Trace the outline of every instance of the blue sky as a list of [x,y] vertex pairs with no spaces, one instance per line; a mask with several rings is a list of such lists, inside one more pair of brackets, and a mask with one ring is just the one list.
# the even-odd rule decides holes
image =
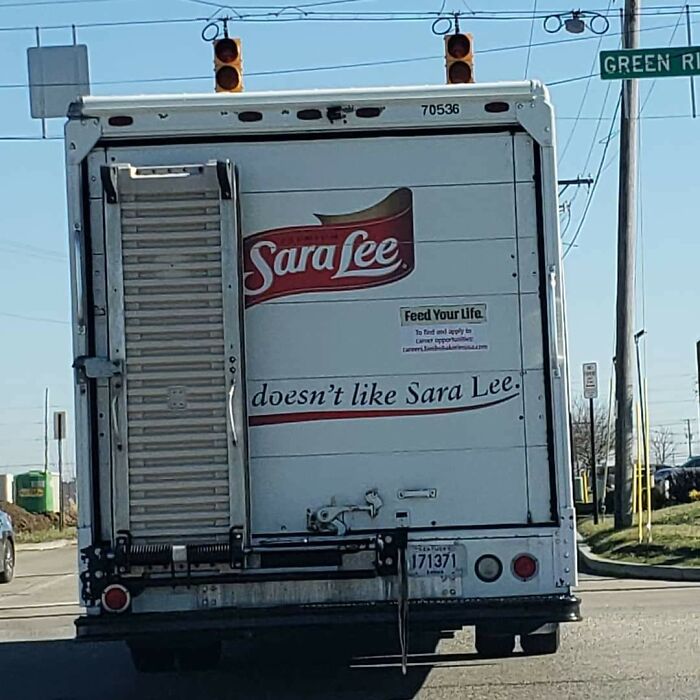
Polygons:
[[[20,471],[43,462],[42,407],[44,387],[50,386],[52,406],[73,412],[64,175],[60,119],[48,123],[49,141],[13,139],[41,136],[40,123],[30,120],[28,93],[26,83],[26,48],[36,42],[32,27],[132,20],[208,17],[216,8],[190,0],[95,0],[79,3],[0,0],[0,137],[0,396],[0,470]],[[694,345],[700,334],[698,308],[700,297],[700,241],[694,204],[699,191],[700,122],[690,118],[689,80],[677,78],[640,82],[644,109],[641,129],[640,232],[637,327],[648,330],[643,352],[647,362],[652,426],[669,426],[676,435],[680,460],[688,453],[683,422],[691,417],[696,437],[700,432],[694,395]],[[286,10],[287,21],[236,22],[230,32],[242,38],[246,90],[424,84],[443,83],[442,40],[431,32],[431,21],[297,21],[299,11]],[[619,27],[615,18],[607,35],[547,34],[540,19],[475,19],[468,11],[532,10],[533,0],[356,0],[315,10],[347,11],[461,11],[462,29],[474,33],[477,82],[534,78],[550,83],[590,74],[599,48],[617,48]],[[200,39],[204,21],[129,27],[78,27],[78,40],[89,45],[93,94],[211,91],[211,47]],[[617,177],[617,124],[598,186],[580,234],[566,261],[573,391],[581,391],[581,362],[598,361],[606,394],[613,349]],[[596,173],[608,135],[620,85],[609,86],[596,77],[550,87],[558,118],[561,178]],[[643,17],[643,47],[685,43],[685,20],[678,13]],[[571,203],[571,220],[563,240],[569,240],[578,227],[587,201],[587,191],[568,189],[562,201]],[[400,64],[278,74],[274,71],[397,59],[416,58]],[[43,44],[71,43],[70,28],[42,30]],[[538,13],[567,11],[566,4],[538,0]],[[560,42],[530,50],[512,47],[527,44],[532,31],[533,42]],[[693,31],[700,36],[700,14],[692,17]],[[263,0],[245,0],[246,7],[263,8]],[[604,11],[610,0],[594,0],[593,7]],[[663,3],[644,3],[647,13]],[[623,0],[613,0],[609,6],[616,12]],[[188,80],[159,82],[158,78],[184,78]]]

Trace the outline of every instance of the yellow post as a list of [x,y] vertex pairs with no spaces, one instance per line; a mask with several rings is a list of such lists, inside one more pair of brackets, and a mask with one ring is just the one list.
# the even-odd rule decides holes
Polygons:
[[583,498],[583,503],[586,504],[589,502],[588,497],[588,479],[587,470],[581,471]]
[[642,424],[641,415],[641,404],[637,402],[636,406],[637,422],[637,460],[635,474],[637,504],[638,538],[640,544],[643,540],[643,523],[644,519],[643,510],[643,487],[642,476],[643,472],[642,461],[642,436],[644,428]]
[[638,467],[640,456],[639,433],[639,406],[635,403],[635,422],[637,427],[636,438],[636,458],[634,462],[633,469],[632,498],[633,514],[638,512],[637,508],[638,504],[637,492],[638,480]]
[[645,409],[644,413],[646,418],[646,452],[645,456],[646,468],[646,478],[647,486],[646,490],[647,498],[647,514],[646,531],[648,543],[652,543],[652,483],[650,459],[650,421],[648,395],[648,384],[645,377],[644,392]]

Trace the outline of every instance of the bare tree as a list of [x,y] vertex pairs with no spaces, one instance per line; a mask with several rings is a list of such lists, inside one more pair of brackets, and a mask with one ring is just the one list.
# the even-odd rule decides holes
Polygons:
[[650,446],[651,457],[654,463],[658,465],[663,465],[675,460],[677,448],[672,430],[667,427],[661,427],[652,431],[650,437]]
[[[571,407],[572,438],[574,450],[573,458],[580,468],[590,468],[591,460],[589,401],[578,397]],[[595,461],[598,467],[604,465],[608,446],[609,431],[608,420],[608,410],[602,405],[597,402],[594,406],[595,440]],[[611,449],[615,449],[611,443]]]

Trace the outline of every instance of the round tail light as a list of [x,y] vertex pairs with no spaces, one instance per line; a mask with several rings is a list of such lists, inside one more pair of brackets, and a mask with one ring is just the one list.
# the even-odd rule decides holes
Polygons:
[[123,586],[119,584],[111,584],[104,589],[101,598],[103,607],[107,612],[118,613],[124,612],[129,607],[131,599],[129,591]]
[[537,560],[532,556],[528,554],[521,554],[514,558],[512,566],[513,572],[516,577],[524,581],[531,579],[537,572]]
[[485,582],[494,582],[501,576],[503,568],[501,561],[496,556],[487,554],[482,556],[476,561],[475,568],[475,572],[478,578]]

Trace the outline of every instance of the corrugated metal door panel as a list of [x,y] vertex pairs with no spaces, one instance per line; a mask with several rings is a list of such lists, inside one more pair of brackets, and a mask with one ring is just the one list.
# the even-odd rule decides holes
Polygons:
[[[113,390],[115,477],[115,530],[127,529],[135,542],[207,542],[227,539],[230,528],[245,525],[245,441],[234,440],[230,415],[246,410],[241,396],[235,397],[234,373],[241,370],[242,347],[238,266],[226,263],[237,258],[238,231],[235,226],[235,204],[222,197],[220,165],[138,169],[120,164],[109,169],[117,201],[106,205],[112,357],[122,361],[123,375]],[[246,435],[241,421],[240,436]]]

